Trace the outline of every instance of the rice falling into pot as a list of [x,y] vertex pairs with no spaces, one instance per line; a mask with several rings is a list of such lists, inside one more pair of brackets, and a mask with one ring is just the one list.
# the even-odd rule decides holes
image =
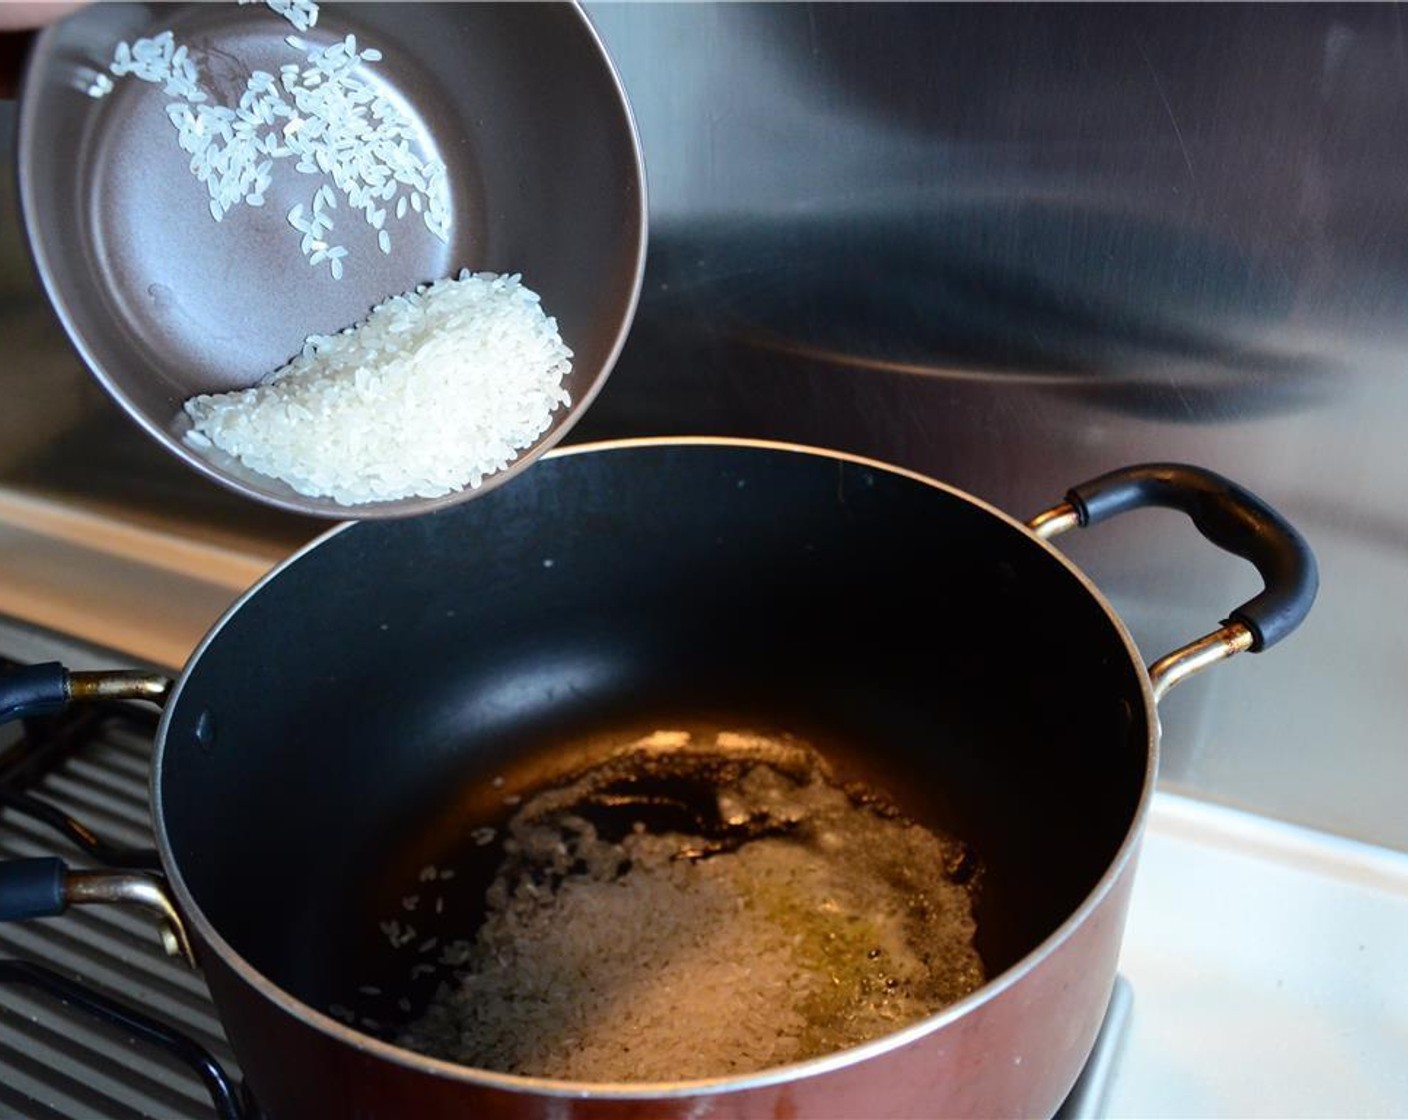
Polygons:
[[301,494],[350,505],[415,497],[432,498],[480,486],[486,477],[504,469],[550,427],[555,410],[571,403],[563,383],[573,356],[534,293],[517,276],[465,271],[379,303],[364,321],[335,335],[309,337],[301,355],[250,389],[192,398],[184,406],[192,424],[185,441],[206,453],[215,447],[260,474],[281,479]]

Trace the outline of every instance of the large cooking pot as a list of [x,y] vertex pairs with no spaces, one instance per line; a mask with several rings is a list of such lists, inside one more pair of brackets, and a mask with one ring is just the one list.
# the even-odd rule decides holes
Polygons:
[[[1316,563],[1299,535],[1259,499],[1215,474],[1175,464],[1134,467],[1093,480],[1026,525],[968,495],[906,471],[845,455],[776,444],[686,438],[607,444],[561,452],[479,500],[418,519],[348,524],[325,535],[261,581],[210,631],[169,693],[158,733],[152,790],[163,879],[101,880],[30,861],[9,867],[8,915],[52,913],[68,902],[139,893],[165,913],[176,949],[189,940],[253,1093],[274,1120],[332,1117],[1036,1116],[1056,1109],[1088,1055],[1111,990],[1139,840],[1156,773],[1158,698],[1187,674],[1240,651],[1266,649],[1300,623],[1316,594]],[[465,867],[463,892],[419,936],[468,934],[483,881],[472,860],[474,830],[505,817],[504,801],[574,769],[608,740],[694,720],[802,735],[820,747],[839,773],[886,789],[911,816],[969,841],[986,868],[976,935],[991,981],[967,998],[890,1036],[841,1053],[747,1076],[680,1084],[601,1085],[507,1076],[435,1061],[390,1044],[395,996],[423,1006],[436,980],[393,987],[407,966],[378,929],[426,865]],[[1145,668],[1133,641],[1102,595],[1046,538],[1145,504],[1182,508],[1212,542],[1255,562],[1267,587],[1213,633]],[[13,715],[93,694],[161,694],[161,680],[68,673],[53,665],[5,679],[0,709]],[[335,1003],[352,1008],[358,1029],[328,1013]],[[389,987],[369,1009],[360,988]]]

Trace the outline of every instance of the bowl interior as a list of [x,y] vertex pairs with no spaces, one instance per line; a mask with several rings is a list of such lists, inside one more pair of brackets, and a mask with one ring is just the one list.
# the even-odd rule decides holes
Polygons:
[[[302,33],[263,6],[96,4],[50,29],[38,41],[25,79],[18,160],[26,228],[44,285],[75,345],[106,389],[149,434],[200,472],[251,498],[293,511],[336,518],[401,516],[455,503],[508,479],[564,434],[609,373],[633,315],[643,264],[645,221],[642,173],[633,121],[613,68],[584,15],[573,4],[409,4],[324,7],[316,27]],[[378,301],[463,269],[521,273],[576,355],[566,384],[573,400],[535,445],[477,491],[351,507],[301,495],[219,453],[187,447],[182,402],[192,395],[249,386],[296,355],[307,335],[338,331],[360,320]],[[199,61],[203,84],[221,104],[235,103],[250,73],[306,60],[287,36],[326,46],[354,33],[359,49],[378,48],[384,57],[356,75],[409,113],[424,153],[447,164],[452,220],[447,242],[435,237],[414,210],[386,215],[392,253],[380,252],[376,231],[339,195],[334,236],[349,250],[342,279],[309,264],[285,215],[300,202],[307,212],[324,175],[300,174],[293,159],[278,160],[262,207],[236,205],[217,225],[209,211],[207,187],[192,174],[165,109],[174,99],[157,86],[128,76],[100,99],[85,92],[110,61],[117,44],[169,30]]]

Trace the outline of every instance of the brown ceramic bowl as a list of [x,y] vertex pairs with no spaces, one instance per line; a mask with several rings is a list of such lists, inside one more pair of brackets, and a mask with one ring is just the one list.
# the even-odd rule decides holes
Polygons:
[[[564,435],[600,389],[622,346],[639,296],[646,240],[644,176],[634,122],[617,74],[585,15],[575,4],[421,3],[324,5],[317,27],[302,33],[262,5],[104,3],[85,8],[43,32],[36,43],[22,87],[18,152],[23,217],[41,280],[75,347],[114,400],[157,441],[202,474],[250,498],[291,511],[333,518],[401,517],[457,503],[511,478]],[[192,395],[248,387],[298,353],[305,336],[338,331],[362,319],[376,302],[462,269],[521,273],[576,355],[566,385],[572,400],[537,443],[476,491],[351,506],[304,496],[218,452],[200,452],[182,441],[189,425],[181,404]],[[205,56],[207,84],[240,90],[249,71],[304,61],[285,36],[327,45],[351,33],[384,56],[360,76],[412,109],[423,144],[447,164],[453,219],[447,244],[413,221],[396,224],[392,255],[379,252],[374,229],[359,218],[339,223],[338,238],[350,250],[343,279],[309,266],[284,216],[322,181],[278,166],[263,207],[236,206],[218,226],[210,217],[206,187],[193,176],[164,110],[170,99],[155,85],[127,77],[97,100],[85,91],[110,63],[117,44],[166,31]]]

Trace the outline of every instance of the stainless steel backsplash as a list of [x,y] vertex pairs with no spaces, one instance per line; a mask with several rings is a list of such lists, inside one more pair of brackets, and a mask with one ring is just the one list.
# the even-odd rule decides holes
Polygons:
[[[1128,461],[1181,458],[1224,472],[1261,494],[1303,529],[1322,561],[1322,598],[1303,631],[1265,657],[1243,657],[1184,686],[1164,704],[1166,783],[1365,839],[1408,849],[1408,480],[1408,44],[1397,6],[1269,6],[591,3],[587,7],[619,65],[641,129],[651,192],[651,252],[637,325],[615,375],[573,438],[688,432],[780,437],[859,452],[928,472],[1023,516],[1051,504],[1072,484]],[[79,373],[27,271],[9,184],[0,196],[0,440],[0,480],[130,504],[135,513],[168,503],[190,517],[294,539],[313,527],[245,508],[165,461]],[[1150,659],[1211,627],[1258,585],[1244,564],[1214,553],[1177,514],[1140,513],[1062,543],[1109,594]],[[937,643],[946,620],[923,620]]]

